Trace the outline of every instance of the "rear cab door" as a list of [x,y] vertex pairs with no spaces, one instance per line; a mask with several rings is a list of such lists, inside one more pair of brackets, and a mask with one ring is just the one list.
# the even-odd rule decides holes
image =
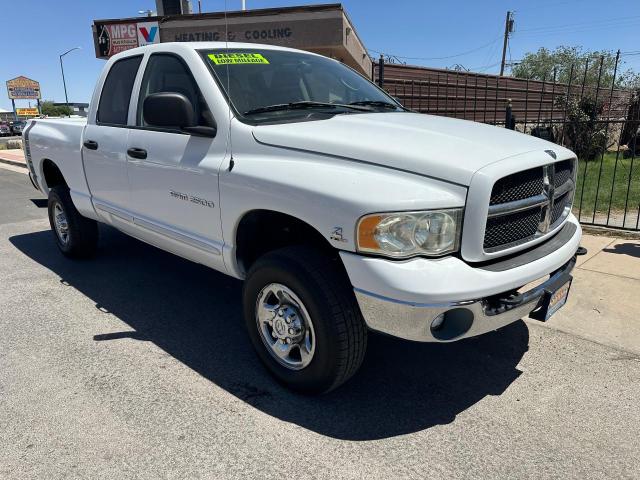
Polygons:
[[119,219],[132,220],[127,213],[130,203],[130,188],[128,179],[126,149],[129,132],[128,119],[133,88],[139,68],[143,59],[143,55],[135,55],[122,58],[114,62],[101,78],[96,90],[99,94],[99,98],[94,98],[92,107],[83,137],[82,154],[85,175],[96,211],[103,221],[113,224]]

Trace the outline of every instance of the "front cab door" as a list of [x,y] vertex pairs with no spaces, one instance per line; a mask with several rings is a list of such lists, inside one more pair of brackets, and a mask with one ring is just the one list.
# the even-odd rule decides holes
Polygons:
[[135,126],[129,130],[126,153],[131,194],[131,204],[137,235],[144,240],[185,257],[223,270],[222,250],[223,242],[221,226],[218,184],[218,172],[226,151],[226,140],[222,134],[213,138],[186,134],[177,128],[154,128],[145,122],[143,111],[144,100],[149,95],[162,92],[176,92],[185,95],[193,105],[199,125],[215,127],[215,120],[186,63],[178,55],[170,53],[157,53],[149,56],[141,83],[137,102]]

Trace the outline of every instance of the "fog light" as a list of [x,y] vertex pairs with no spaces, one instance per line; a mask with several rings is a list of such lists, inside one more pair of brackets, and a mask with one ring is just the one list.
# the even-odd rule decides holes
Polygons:
[[432,322],[430,327],[431,333],[437,340],[448,341],[460,337],[469,331],[474,321],[474,315],[472,311],[466,308],[460,307],[444,312],[436,317]]
[[439,315],[432,321],[431,326],[431,331],[435,331],[439,330],[442,326],[444,322],[444,317],[445,319],[444,313],[443,313]]

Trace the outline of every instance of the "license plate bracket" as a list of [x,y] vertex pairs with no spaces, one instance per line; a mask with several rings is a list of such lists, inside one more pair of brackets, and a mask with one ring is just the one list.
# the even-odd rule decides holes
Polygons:
[[572,282],[572,277],[568,277],[570,278],[555,288],[546,289],[537,309],[530,313],[531,318],[542,321],[546,321],[562,307],[566,304]]

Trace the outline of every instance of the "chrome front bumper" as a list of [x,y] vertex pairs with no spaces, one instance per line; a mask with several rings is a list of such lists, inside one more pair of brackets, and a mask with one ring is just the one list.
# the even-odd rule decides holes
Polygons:
[[[570,274],[577,262],[574,255],[568,262],[551,274],[547,280],[531,289],[521,293],[509,292],[481,299],[466,301],[437,304],[423,304],[397,300],[369,293],[356,288],[355,294],[362,313],[369,328],[394,336],[410,340],[426,342],[446,342],[479,335],[498,329],[522,318],[539,308],[546,295],[572,279]],[[432,329],[432,323],[441,314],[445,318],[440,329]]]

